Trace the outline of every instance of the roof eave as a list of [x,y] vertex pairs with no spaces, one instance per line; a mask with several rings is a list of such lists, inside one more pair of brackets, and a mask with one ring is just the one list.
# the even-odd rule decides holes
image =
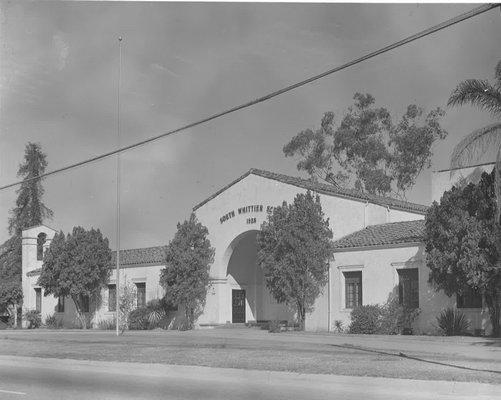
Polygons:
[[419,246],[423,245],[423,241],[409,241],[411,242],[406,242],[394,243],[374,245],[362,246],[357,246],[338,248],[334,248],[334,253],[352,252],[357,251],[365,251],[382,249],[410,247]]
[[[215,198],[220,194],[225,191],[251,174],[255,175],[289,185],[312,191],[330,196],[342,198],[365,203],[369,203],[379,205],[390,209],[408,212],[421,215],[426,215],[428,207],[423,205],[426,208],[422,210],[416,208],[394,205],[390,205],[370,199],[366,199],[341,193],[336,193],[319,188],[312,189],[308,188],[306,184],[300,184],[292,182],[285,182],[275,177],[264,173],[268,171],[262,171],[258,169],[252,168],[251,169],[207,198],[193,207],[193,212]],[[302,179],[301,177],[296,179]]]
[[218,196],[220,194],[228,189],[232,186],[239,182],[246,177],[251,174],[253,170],[251,169],[245,173],[238,178],[228,184],[216,192],[211,195],[207,198],[193,207],[193,212],[194,212],[201,207]]

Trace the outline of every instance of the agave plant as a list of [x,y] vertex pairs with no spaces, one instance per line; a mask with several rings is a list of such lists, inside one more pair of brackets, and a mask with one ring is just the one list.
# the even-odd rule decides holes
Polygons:
[[159,324],[161,320],[165,318],[166,314],[165,308],[161,301],[157,300],[151,300],[146,307],[147,312],[146,313],[146,317],[150,326],[155,328]]
[[453,308],[447,308],[441,312],[441,314],[437,318],[438,326],[443,332],[447,336],[452,336],[464,334],[468,329],[470,325],[470,321],[467,319],[465,314],[460,311]]

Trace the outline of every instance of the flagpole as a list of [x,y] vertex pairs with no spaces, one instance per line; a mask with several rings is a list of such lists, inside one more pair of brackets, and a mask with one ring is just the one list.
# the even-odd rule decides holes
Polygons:
[[[117,207],[116,208],[116,291],[115,289],[116,297],[116,335],[119,336],[120,308],[120,169],[121,165],[120,160],[120,153],[117,153],[117,169],[116,192]],[[120,148],[120,89],[121,83],[122,61],[122,38],[120,35],[118,39],[119,45],[119,69],[118,78],[117,101],[117,148]]]

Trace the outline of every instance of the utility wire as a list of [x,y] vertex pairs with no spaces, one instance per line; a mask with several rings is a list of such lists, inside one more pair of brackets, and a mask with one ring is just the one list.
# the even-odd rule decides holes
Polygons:
[[221,117],[266,101],[327,76],[345,69],[404,45],[414,41],[486,12],[497,7],[501,8],[501,4],[487,4],[483,5],[419,32],[394,43],[337,67],[265,95],[254,100],[247,102],[180,127],[175,129],[130,145],[125,146],[109,152],[72,164],[48,172],[40,175],[23,180],[11,183],[0,187],[0,191],[17,185],[52,175],[85,165],[147,144]]

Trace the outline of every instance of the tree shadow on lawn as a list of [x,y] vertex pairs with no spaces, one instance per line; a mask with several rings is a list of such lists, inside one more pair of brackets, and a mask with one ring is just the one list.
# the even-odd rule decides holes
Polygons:
[[397,353],[386,352],[379,350],[375,350],[347,344],[342,345],[330,344],[331,346],[340,348],[351,349],[382,355],[392,356],[402,358],[408,359],[421,362],[450,367],[464,370],[468,370],[472,371],[493,373],[501,375],[501,371],[497,370],[481,369],[463,366],[447,363],[436,361],[427,360],[405,354],[401,352]]
[[497,338],[490,338],[489,340],[476,342],[471,343],[471,345],[478,346],[484,346],[497,347],[501,347],[501,339]]

